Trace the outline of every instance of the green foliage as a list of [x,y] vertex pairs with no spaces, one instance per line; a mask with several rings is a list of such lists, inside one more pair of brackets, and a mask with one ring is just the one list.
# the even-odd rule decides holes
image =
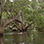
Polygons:
[[[44,3],[41,3],[40,0],[37,4],[37,2],[34,1],[36,0],[31,1],[31,2],[28,0],[14,0],[14,2],[10,3],[12,2],[6,2],[5,4],[5,8],[3,9],[6,9],[10,14],[11,16],[11,10],[14,17],[15,16],[17,15],[19,10],[21,10],[21,14],[23,9],[24,11],[24,17],[25,15],[24,19],[27,21],[25,22],[31,23],[29,22],[34,21],[34,24],[32,25],[34,25],[38,28],[44,27],[44,9],[41,8],[44,6]],[[2,19],[5,19],[6,17],[6,12],[4,10]],[[43,1],[44,0],[42,0],[42,1]],[[32,27],[32,26],[31,25],[31,27]]]
[[6,19],[6,12],[4,10],[2,17],[2,19]]

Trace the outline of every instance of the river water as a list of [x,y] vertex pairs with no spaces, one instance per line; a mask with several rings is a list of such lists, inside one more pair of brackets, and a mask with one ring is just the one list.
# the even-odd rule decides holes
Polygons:
[[34,31],[36,32],[32,31],[28,31],[30,32],[22,32],[24,33],[20,32],[14,32],[8,33],[4,33],[4,36],[0,37],[0,44],[44,44],[44,32],[40,32]]

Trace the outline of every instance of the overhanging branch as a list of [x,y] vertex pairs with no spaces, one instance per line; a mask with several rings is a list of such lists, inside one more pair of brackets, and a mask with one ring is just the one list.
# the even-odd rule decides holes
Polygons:
[[6,27],[10,22],[15,21],[19,23],[24,24],[22,22],[16,19],[16,17],[13,18],[9,20],[4,23],[4,27]]
[[17,19],[15,18],[13,18],[5,22],[3,26],[5,27],[11,22]]

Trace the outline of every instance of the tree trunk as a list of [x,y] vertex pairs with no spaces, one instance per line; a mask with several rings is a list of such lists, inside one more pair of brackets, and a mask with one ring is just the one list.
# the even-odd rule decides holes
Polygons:
[[0,36],[2,36],[4,32],[4,27],[2,26],[0,26]]

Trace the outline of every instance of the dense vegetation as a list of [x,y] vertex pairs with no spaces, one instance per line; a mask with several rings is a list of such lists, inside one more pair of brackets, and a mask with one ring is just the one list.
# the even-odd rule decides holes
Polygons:
[[[40,31],[44,31],[44,0],[40,1],[42,0],[35,0],[29,1],[31,0],[15,0],[12,2],[11,2],[8,0],[4,3],[4,6],[2,18],[2,23],[3,25],[5,21],[6,23],[6,21],[15,17],[17,20],[15,21],[10,22],[6,27],[5,29],[9,29],[16,30],[20,28],[22,31],[22,27],[24,29],[31,30],[35,29]],[[30,27],[28,29],[23,27]],[[3,0],[2,2],[2,8],[3,6]],[[17,21],[18,21],[18,22],[17,23]],[[22,23],[23,23],[23,24],[22,25]],[[17,28],[16,29],[16,27],[17,27]]]

